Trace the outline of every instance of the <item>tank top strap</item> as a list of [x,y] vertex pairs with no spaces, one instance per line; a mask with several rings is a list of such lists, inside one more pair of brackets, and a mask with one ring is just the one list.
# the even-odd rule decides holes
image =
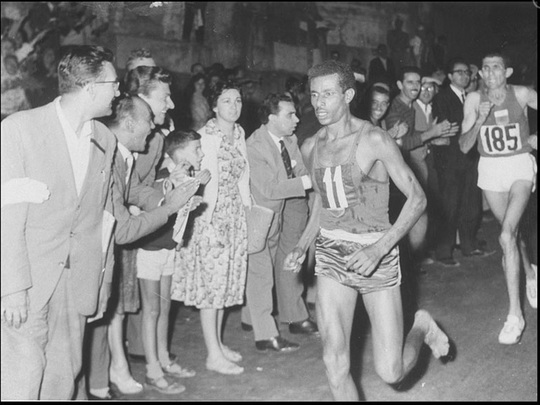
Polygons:
[[365,132],[365,128],[370,123],[366,121],[362,121],[362,123],[355,136],[355,138],[351,146],[351,150],[349,156],[347,160],[348,163],[354,161],[356,153],[359,144],[361,139],[361,135]]

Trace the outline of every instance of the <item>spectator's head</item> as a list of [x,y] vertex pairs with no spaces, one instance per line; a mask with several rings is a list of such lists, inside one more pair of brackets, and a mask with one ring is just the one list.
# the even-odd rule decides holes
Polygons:
[[438,79],[428,76],[424,76],[421,81],[421,88],[420,93],[418,97],[420,101],[427,105],[431,103],[434,97],[438,91],[438,86],[442,85]]
[[378,56],[379,56],[383,58],[387,58],[388,54],[388,50],[386,45],[384,44],[379,44],[379,45],[377,48],[377,52]]
[[368,94],[369,108],[369,118],[373,124],[378,125],[381,119],[383,119],[390,105],[390,89],[388,85],[384,83],[377,82],[373,84]]
[[154,114],[154,123],[157,125],[164,125],[167,111],[175,107],[171,97],[171,93],[170,86],[172,82],[170,74],[161,67],[140,66],[126,73],[125,86],[126,92],[132,95],[137,95],[149,104]]
[[218,82],[215,88],[211,90],[209,97],[209,103],[212,110],[215,114],[217,119],[226,121],[230,123],[236,122],[240,116],[242,107],[242,96],[241,89],[238,85],[231,81],[226,82]]
[[146,147],[146,140],[154,127],[153,118],[153,114],[148,104],[139,97],[135,95],[133,96],[124,94],[115,101],[114,112],[112,116],[104,121],[107,126],[115,135],[120,143],[132,152],[144,152]]
[[57,51],[52,47],[47,47],[43,49],[41,59],[43,66],[44,67],[48,70],[52,70],[53,68],[56,70],[58,62],[57,57]]
[[196,93],[203,93],[206,87],[206,77],[203,73],[199,73],[194,75],[193,75],[190,81],[188,88],[188,92],[190,95]]
[[132,50],[128,59],[126,63],[126,73],[134,69],[139,66],[148,66],[152,67],[157,65],[153,58],[152,54],[148,49],[144,48],[137,48],[139,49]]
[[266,125],[269,131],[273,134],[279,137],[288,136],[293,134],[299,120],[296,115],[296,111],[294,103],[291,97],[283,94],[278,94],[270,93],[264,100],[259,109],[259,117],[262,124]]
[[447,76],[451,84],[452,84],[462,90],[464,90],[469,84],[471,76],[471,72],[468,64],[464,59],[460,57],[456,57],[451,59],[448,63],[447,68]]
[[479,70],[477,65],[473,64],[469,64],[469,69],[471,72],[470,80],[469,84],[466,88],[466,93],[469,93],[475,91],[479,88],[479,80],[482,80],[479,76]]
[[420,91],[421,81],[421,72],[419,68],[415,66],[406,66],[402,68],[400,77],[401,79],[397,81],[397,85],[400,91],[400,96],[410,102],[414,101],[418,96]]
[[302,82],[297,78],[293,76],[289,76],[286,80],[285,85],[285,91],[290,92],[295,94],[300,91],[301,91]]
[[11,54],[9,54],[4,57],[4,66],[8,74],[12,75],[13,76],[17,75],[19,72],[19,65],[18,60],[16,56]]
[[331,59],[337,61],[341,60],[340,59],[340,53],[337,51],[335,50],[331,52]]
[[178,165],[182,162],[187,162],[192,166],[194,170],[200,170],[201,163],[204,156],[202,151],[200,142],[201,136],[198,132],[191,130],[174,130],[165,138],[164,149],[165,153],[172,159],[174,163]]
[[112,63],[113,55],[110,50],[97,46],[83,45],[72,47],[61,59],[58,66],[59,92],[61,95],[85,92],[87,98],[90,106],[96,108],[92,113],[94,117],[106,116],[111,114],[112,110],[112,100],[120,94],[118,89],[119,81],[114,67]]
[[193,64],[192,63],[190,70],[192,76],[194,76],[198,74],[205,74],[205,69],[203,65],[201,63],[197,62]]
[[403,25],[403,20],[399,17],[398,16],[395,20],[394,25],[397,30],[401,30]]

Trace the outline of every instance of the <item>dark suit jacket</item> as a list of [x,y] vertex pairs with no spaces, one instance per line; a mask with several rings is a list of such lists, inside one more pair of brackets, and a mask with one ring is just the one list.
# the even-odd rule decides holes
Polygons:
[[105,267],[102,245],[102,225],[105,206],[110,196],[112,164],[116,143],[114,135],[101,123],[94,120],[88,168],[81,192],[77,195],[71,162],[64,134],[53,102],[42,107],[13,114],[1,122],[1,171],[2,183],[14,178],[30,177],[46,184],[51,194],[49,200],[39,204],[20,203],[2,207],[1,227],[2,231],[1,278],[1,297],[28,289],[30,311],[38,311],[49,301],[68,260],[71,274],[69,285],[75,298],[76,309],[83,315],[92,315],[96,309],[99,286],[104,278],[110,280],[112,276],[112,266],[108,265],[104,275],[101,270]]
[[443,122],[446,118],[450,122],[457,122],[460,126],[458,133],[454,136],[450,138],[450,145],[434,145],[432,148],[437,157],[441,158],[449,164],[453,165],[476,164],[478,157],[478,153],[476,148],[472,148],[470,152],[466,155],[462,153],[459,147],[459,137],[461,133],[461,124],[464,116],[463,104],[455,92],[448,86],[444,88],[434,97],[432,105],[432,113],[434,118],[438,118],[438,122]]
[[383,63],[379,57],[375,57],[377,58],[372,59],[369,65],[369,83],[382,82],[386,83],[392,86],[396,85],[395,84],[395,68],[392,59],[387,58],[387,67],[385,70]]

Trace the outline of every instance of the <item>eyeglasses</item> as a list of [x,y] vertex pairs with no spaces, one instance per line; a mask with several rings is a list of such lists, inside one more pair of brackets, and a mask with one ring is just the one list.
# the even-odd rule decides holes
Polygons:
[[384,109],[389,107],[389,103],[388,102],[384,102],[372,101],[371,104],[372,107],[375,108],[384,108]]
[[115,80],[107,81],[97,81],[93,82],[96,84],[100,84],[113,83],[115,87],[118,87],[120,83],[120,81],[117,77]]
[[455,70],[451,72],[453,73],[457,73],[463,75],[471,75],[472,72],[469,70]]
[[422,86],[421,89],[421,91],[433,91],[436,89],[432,86]]

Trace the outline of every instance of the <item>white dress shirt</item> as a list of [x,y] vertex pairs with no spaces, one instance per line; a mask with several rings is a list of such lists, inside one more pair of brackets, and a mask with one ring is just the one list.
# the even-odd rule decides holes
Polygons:
[[450,87],[458,97],[461,102],[464,103],[464,100],[466,96],[465,90],[462,90],[456,87],[455,85],[451,84],[450,83]]
[[65,136],[72,167],[77,193],[79,196],[86,174],[90,157],[90,143],[92,132],[92,120],[85,122],[82,127],[80,136],[78,136],[67,119],[60,104],[61,97],[59,97],[54,100],[58,117]]

